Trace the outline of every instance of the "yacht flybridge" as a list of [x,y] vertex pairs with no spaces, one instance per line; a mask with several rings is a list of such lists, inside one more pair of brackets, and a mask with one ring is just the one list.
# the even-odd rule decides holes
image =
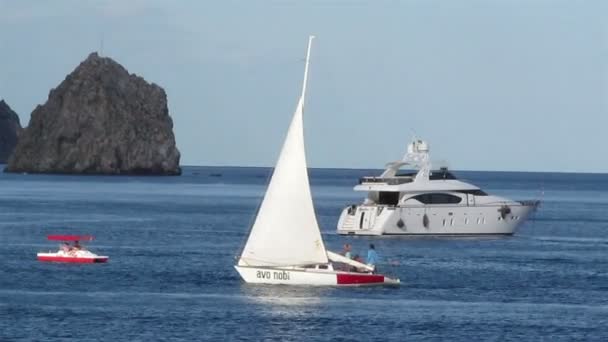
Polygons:
[[[362,204],[348,206],[342,211],[337,228],[337,233],[346,235],[512,235],[537,207],[540,201],[515,201],[486,193],[476,186],[459,180],[445,168],[433,172],[429,155],[429,145],[424,141],[415,139],[408,147],[407,153],[401,161],[389,163],[385,171],[378,177],[363,177],[354,188],[355,191],[363,191],[369,193]],[[413,172],[400,172],[401,168],[417,170]]]
[[[328,286],[345,286],[398,284],[400,280],[373,273],[374,267],[350,259],[326,250],[315,215],[309,184],[306,161],[303,128],[303,111],[311,45],[313,37],[311,36],[308,43],[302,93],[299,100],[273,174],[246,243],[235,268],[246,283]],[[341,263],[347,271],[334,268],[335,263]]]

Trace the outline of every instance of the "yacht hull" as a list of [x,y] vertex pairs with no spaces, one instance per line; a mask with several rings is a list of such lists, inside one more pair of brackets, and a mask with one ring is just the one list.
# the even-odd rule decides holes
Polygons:
[[531,214],[537,206],[538,202],[524,203],[514,202],[508,204],[509,213],[504,214],[500,211],[506,205],[460,206],[414,207],[361,205],[354,208],[350,207],[344,209],[340,217],[337,228],[338,233],[344,235],[417,235],[455,236],[498,235],[513,235],[517,229]]
[[258,267],[242,266],[235,266],[235,268],[246,283],[261,284],[286,285],[310,286],[391,286],[400,284],[400,280],[390,278],[383,275],[367,273],[347,272],[331,270],[291,268]]

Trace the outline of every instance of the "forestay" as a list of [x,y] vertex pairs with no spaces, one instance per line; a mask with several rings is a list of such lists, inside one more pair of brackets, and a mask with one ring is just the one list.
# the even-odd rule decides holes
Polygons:
[[328,262],[327,255],[315,214],[310,190],[305,151],[303,125],[303,112],[312,37],[310,37],[308,46],[302,94],[299,100],[277,163],[248,239],[238,264],[242,266],[293,266],[324,263]]

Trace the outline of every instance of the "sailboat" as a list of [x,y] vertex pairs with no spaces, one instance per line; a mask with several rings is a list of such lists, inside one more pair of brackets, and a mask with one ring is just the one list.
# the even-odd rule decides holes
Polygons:
[[327,250],[323,241],[315,213],[310,189],[305,152],[303,125],[303,115],[311,48],[314,36],[309,36],[302,91],[275,168],[246,243],[235,268],[246,283],[324,286],[391,285],[399,284],[400,280],[374,273],[374,266],[364,264]]

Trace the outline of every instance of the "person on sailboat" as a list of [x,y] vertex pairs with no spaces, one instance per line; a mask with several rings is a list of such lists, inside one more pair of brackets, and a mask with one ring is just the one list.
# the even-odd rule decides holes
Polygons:
[[350,259],[352,259],[351,252],[351,245],[347,243],[345,244],[344,245],[342,255],[347,258]]
[[[351,246],[349,243],[345,243],[347,244],[344,244],[343,249],[341,253],[341,255],[349,259],[352,259],[351,250]],[[339,264],[340,269],[341,269],[345,271],[349,271],[352,269],[351,268],[348,264],[344,263],[345,264],[340,263],[342,264]]]
[[[352,272],[359,272],[363,273],[366,272],[365,269],[361,269],[357,267],[353,266],[352,266],[350,270]],[[364,263],[364,261],[360,255],[356,254],[353,258],[353,260],[360,263]]]
[[370,266],[374,268],[374,272],[378,271],[376,266],[378,262],[379,258],[377,252],[376,252],[374,244],[370,244],[369,247],[366,263]]

